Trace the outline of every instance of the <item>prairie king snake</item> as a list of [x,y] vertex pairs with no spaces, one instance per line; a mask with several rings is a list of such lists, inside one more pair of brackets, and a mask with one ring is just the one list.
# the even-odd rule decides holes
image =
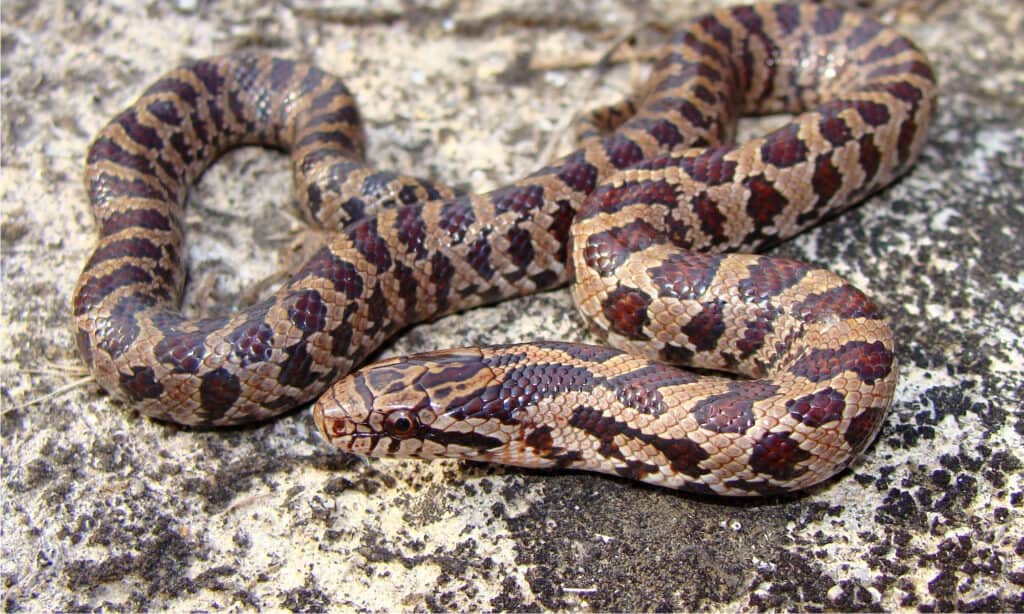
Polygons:
[[[99,133],[87,156],[85,183],[101,235],[74,291],[73,320],[79,351],[103,388],[156,419],[213,427],[266,419],[318,397],[313,416],[327,440],[342,449],[373,456],[455,457],[533,467],[583,468],[698,492],[752,496],[805,488],[843,469],[874,438],[891,403],[898,370],[891,331],[870,299],[833,274],[794,261],[722,252],[764,249],[857,202],[908,170],[921,149],[933,110],[936,84],[929,63],[910,41],[871,19],[823,6],[778,4],[730,8],[704,16],[673,35],[645,84],[621,103],[593,112],[578,124],[579,149],[521,180],[487,194],[462,196],[439,184],[372,169],[362,162],[364,139],[356,104],[340,80],[307,64],[245,52],[202,60],[167,73]],[[334,231],[331,240],[271,297],[239,313],[189,321],[177,311],[184,281],[183,218],[188,187],[223,151],[246,143],[282,148],[291,154],[302,215],[309,224]],[[554,342],[447,351],[387,360],[342,378],[400,329],[440,315],[564,285],[572,280],[576,305],[595,331],[618,349]],[[731,144],[739,114],[794,113],[793,120],[762,138]],[[732,372],[731,376],[695,375],[665,362]]]

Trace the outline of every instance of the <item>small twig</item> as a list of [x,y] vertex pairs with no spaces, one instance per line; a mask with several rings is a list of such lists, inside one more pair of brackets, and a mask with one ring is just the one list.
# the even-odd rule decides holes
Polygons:
[[582,69],[602,65],[608,66],[635,61],[652,61],[658,57],[660,46],[638,49],[628,46],[624,51],[620,48],[624,41],[635,35],[636,30],[618,38],[612,43],[613,47],[610,51],[587,51],[548,59],[536,57],[532,58],[528,65],[529,70],[536,71]]
[[20,370],[22,373],[36,375],[76,376],[83,377],[88,374],[88,370],[79,364],[56,364],[50,364],[47,368],[41,369],[24,369]]
[[306,6],[286,0],[283,4],[297,17],[310,19],[320,23],[336,23],[352,25],[360,25],[381,24],[388,25],[397,21],[403,17],[402,12],[392,9]]
[[[635,62],[639,61],[639,57],[632,47],[624,45],[642,30],[649,28],[651,24],[644,22],[615,38],[600,56],[591,57],[589,66],[593,67],[594,72],[588,84],[584,86],[581,99],[587,99],[613,64],[617,62],[630,61]],[[556,127],[543,150],[540,159],[546,163],[553,160],[558,146],[563,140],[566,134],[579,115],[579,111],[562,119]],[[616,55],[623,47],[627,50]]]
[[24,408],[44,402],[62,395],[67,392],[83,386],[94,381],[94,377],[90,374],[73,382],[66,384],[58,388],[43,396],[28,400],[19,406],[19,408]]

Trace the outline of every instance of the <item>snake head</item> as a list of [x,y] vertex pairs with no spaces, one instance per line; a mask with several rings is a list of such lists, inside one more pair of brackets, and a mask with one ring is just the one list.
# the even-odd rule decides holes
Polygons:
[[481,359],[480,350],[468,349],[428,353],[383,361],[366,367],[336,383],[318,400],[313,409],[317,426],[330,443],[341,450],[367,456],[393,456],[426,458],[453,457],[482,460],[506,442],[492,432],[477,429],[473,420],[466,420],[465,411],[494,378],[493,372]]

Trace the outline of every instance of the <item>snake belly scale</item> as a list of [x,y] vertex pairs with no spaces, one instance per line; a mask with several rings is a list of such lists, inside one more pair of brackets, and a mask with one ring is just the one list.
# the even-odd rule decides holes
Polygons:
[[[307,64],[245,51],[195,62],[165,74],[98,134],[87,156],[85,182],[101,235],[75,289],[72,307],[78,350],[102,387],[154,418],[205,427],[267,419],[318,397],[313,416],[326,439],[341,449],[372,456],[456,457],[526,466],[594,470],[696,492],[751,496],[800,489],[824,480],[849,464],[875,437],[892,400],[898,370],[892,334],[874,303],[832,273],[789,260],[739,254],[772,245],[863,199],[909,169],[921,150],[934,107],[935,79],[926,57],[905,37],[869,18],[819,5],[768,4],[725,9],[702,17],[672,36],[646,83],[621,103],[591,112],[578,123],[579,149],[520,180],[487,194],[463,195],[434,182],[374,169],[363,162],[363,134],[354,100],[340,80]],[[330,241],[271,297],[239,313],[188,321],[177,311],[185,276],[182,221],[189,186],[222,152],[245,143],[276,147],[291,153],[301,215],[309,224],[332,231]],[[570,283],[580,313],[612,348],[549,341],[438,352],[388,360],[351,373],[373,351],[403,327],[441,315]],[[792,112],[794,119],[764,137],[732,144],[739,115]],[[665,363],[726,371],[733,375],[699,375]]]

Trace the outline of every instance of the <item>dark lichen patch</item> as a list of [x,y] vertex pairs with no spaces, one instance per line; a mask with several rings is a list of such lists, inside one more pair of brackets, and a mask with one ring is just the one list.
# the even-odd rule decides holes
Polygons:
[[287,463],[275,457],[252,455],[225,463],[220,465],[207,475],[202,477],[187,477],[182,480],[180,486],[201,499],[207,512],[214,513],[224,510],[234,499],[251,488],[255,480],[274,489],[273,475],[287,470]]
[[[758,574],[748,563],[756,559],[769,566],[791,540],[776,529],[790,521],[801,525],[828,511],[818,507],[803,508],[798,502],[792,509],[769,501],[730,502],[665,494],[660,490],[632,485],[624,481],[601,479],[595,484],[591,476],[551,476],[545,492],[551,493],[524,515],[505,519],[520,545],[516,563],[528,566],[527,582],[542,607],[550,609],[572,609],[582,605],[599,610],[693,610],[729,601],[758,585]],[[675,574],[672,581],[641,581],[637,578],[664,578],[667,570],[685,570],[685,574]],[[800,603],[792,596],[787,596],[784,607],[799,607]],[[816,568],[813,577],[823,577],[824,569]],[[810,574],[800,578],[801,587]],[[505,604],[513,597],[505,595]]]
[[142,525],[124,521],[119,513],[113,516],[99,516],[85,543],[107,547],[111,555],[100,559],[84,558],[68,561],[65,577],[70,590],[87,593],[107,584],[126,582],[137,587],[133,590],[127,606],[140,609],[156,597],[171,597],[182,591],[193,590],[193,581],[185,573],[195,557],[203,557],[204,548],[185,537],[176,521],[169,517],[155,517],[155,525]]
[[360,536],[360,545],[353,550],[366,561],[366,573],[370,579],[380,572],[383,564],[396,563],[410,570],[427,563],[438,566],[441,571],[430,586],[407,587],[402,602],[406,604],[422,602],[431,611],[464,609],[464,603],[475,603],[481,589],[502,577],[501,570],[492,557],[479,554],[480,547],[475,539],[463,539],[447,544],[429,544],[411,536],[407,530],[403,529],[395,533],[388,534],[372,531]]
[[309,573],[303,586],[281,592],[280,607],[295,612],[314,612],[325,611],[332,607],[332,601],[329,595],[317,586],[318,582],[313,575]]

